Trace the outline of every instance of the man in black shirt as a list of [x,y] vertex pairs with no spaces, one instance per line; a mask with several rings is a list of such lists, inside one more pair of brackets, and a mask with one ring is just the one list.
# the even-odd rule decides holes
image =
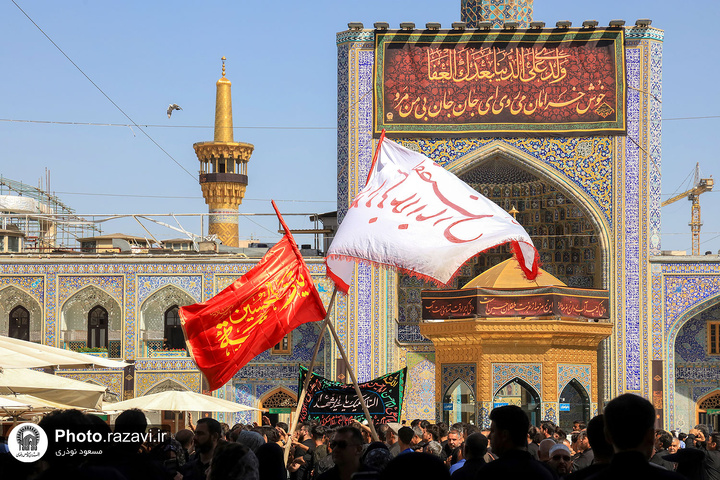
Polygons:
[[668,450],[672,443],[672,437],[667,431],[659,430],[656,435],[655,451],[657,451],[650,460],[650,462],[669,470],[675,470],[675,464],[664,459],[664,457],[670,453]]
[[583,430],[578,433],[577,446],[577,453],[573,460],[573,467],[572,471],[582,470],[592,464],[594,459],[594,453],[589,441],[587,430]]
[[538,480],[553,480],[553,474],[532,456],[527,450],[527,434],[529,426],[529,420],[526,414],[520,407],[513,405],[506,405],[492,410],[489,417],[491,421],[490,440],[494,453],[498,455],[498,459],[487,464],[478,470],[477,480],[492,479],[521,479],[530,478]]
[[656,415],[653,405],[647,400],[637,395],[631,394],[623,394],[610,401],[604,409],[605,431],[606,435],[613,445],[615,453],[609,466],[591,478],[595,480],[681,480],[685,478],[673,472],[651,465],[648,460],[652,454],[655,440],[655,431],[654,427]]
[[297,438],[293,438],[292,442],[294,449],[294,459],[289,468],[291,480],[310,480],[313,467],[313,456],[315,449],[315,442],[312,437],[309,424],[303,423],[298,431],[296,431]]
[[720,480],[720,451],[718,451],[720,439],[720,433],[712,433],[707,440],[707,450],[704,462],[705,478],[708,480]]

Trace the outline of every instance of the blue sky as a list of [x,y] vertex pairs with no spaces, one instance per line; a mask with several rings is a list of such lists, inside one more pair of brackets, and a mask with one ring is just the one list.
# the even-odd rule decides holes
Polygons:
[[[448,27],[460,18],[460,0],[387,0],[290,2],[205,1],[15,1],[101,89],[139,125],[159,125],[145,129],[192,177],[134,127],[43,124],[0,121],[0,175],[34,185],[50,169],[52,190],[79,213],[207,213],[197,180],[198,162],[191,144],[212,139],[215,84],[220,75],[220,57],[227,56],[227,76],[233,83],[234,122],[236,127],[234,139],[256,145],[249,166],[249,184],[241,212],[271,213],[270,198],[275,198],[282,212],[319,213],[335,210],[336,166],[336,35],[351,21],[360,21],[370,28],[375,21],[424,23],[432,20]],[[720,2],[705,0],[692,2],[692,13],[669,0],[607,0],[599,3],[580,0],[535,0],[534,18],[549,23],[568,19],[578,26],[584,19],[597,19],[602,26],[619,17],[632,25],[637,18],[651,18],[654,26],[665,30],[664,56],[662,188],[663,200],[680,188],[698,160],[704,176],[720,174],[716,139],[720,118],[681,120],[672,119],[720,115],[720,97],[716,86],[720,61],[714,29],[698,19],[720,17]],[[113,124],[130,123],[50,42],[10,0],[0,2],[0,36],[3,73],[0,77],[0,119]],[[683,200],[663,208],[663,250],[690,250],[690,202]],[[720,250],[720,192],[701,196],[703,215],[702,252]],[[279,239],[276,221],[256,217],[240,220],[240,235],[270,241]],[[130,222],[111,225],[107,230],[141,234],[139,226]],[[165,111],[169,103],[178,103],[184,109],[168,120]],[[161,238],[177,237],[177,233],[155,228]],[[186,221],[185,227],[199,232],[199,223]]]

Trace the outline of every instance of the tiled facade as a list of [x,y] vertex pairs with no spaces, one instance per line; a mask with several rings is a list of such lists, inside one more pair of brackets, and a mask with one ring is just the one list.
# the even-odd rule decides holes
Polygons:
[[[589,392],[598,389],[600,403],[620,393],[633,392],[649,398],[653,397],[651,366],[653,360],[663,362],[665,387],[660,394],[665,397],[664,422],[671,426],[674,421],[673,393],[674,331],[669,325],[666,308],[675,309],[681,317],[689,300],[676,300],[663,282],[663,276],[651,270],[651,257],[660,253],[660,201],[663,31],[648,27],[626,28],[627,135],[614,137],[486,138],[406,138],[398,141],[411,149],[420,152],[459,176],[493,154],[515,162],[571,195],[574,203],[582,206],[598,234],[602,253],[602,286],[610,291],[614,332],[600,350],[601,370],[592,382],[576,370],[574,377]],[[371,115],[365,95],[372,87],[370,72],[364,68],[373,53],[373,31],[366,30],[338,33],[338,208],[342,213],[364,182],[375,145],[362,125],[367,125]],[[462,19],[472,27],[480,20],[525,22],[531,20],[533,2],[475,1],[462,1]],[[401,303],[396,318],[373,324],[373,331],[395,323],[400,353],[394,357],[399,364],[386,364],[382,370],[390,371],[415,352],[432,351],[432,344],[420,334],[412,319],[414,311]],[[412,296],[407,280],[401,276],[396,294],[385,285],[372,285],[372,290],[351,291],[348,300],[348,325],[367,323],[367,306],[380,296],[405,300]],[[715,283],[706,279],[686,278],[677,292],[691,296],[689,290],[714,291]],[[415,372],[409,368],[408,402],[419,400],[411,383]],[[543,416],[557,418],[557,404],[543,405]],[[556,373],[560,379],[569,374],[570,365]],[[510,3],[516,4],[518,9],[503,13]],[[600,407],[593,403],[592,413]],[[451,380],[443,378],[443,385]]]
[[[54,346],[65,347],[66,327],[74,322],[87,326],[87,311],[97,303],[117,305],[121,345],[114,357],[135,361],[134,391],[129,393],[139,397],[163,382],[171,380],[180,387],[199,392],[203,391],[202,378],[191,359],[176,352],[150,351],[145,345],[142,332],[158,322],[149,316],[148,305],[153,302],[160,304],[160,313],[174,304],[188,304],[207,300],[255,265],[259,259],[238,259],[231,256],[193,257],[178,256],[164,257],[160,263],[151,257],[85,257],[71,259],[47,257],[0,258],[0,313],[6,321],[10,310],[20,304],[30,311],[31,323],[43,332],[43,342]],[[297,393],[298,363],[309,364],[320,327],[318,323],[302,325],[292,333],[293,348],[291,355],[275,355],[267,350],[238,372],[229,384],[212,394],[222,398],[240,399],[243,403],[257,406],[260,398],[269,392],[281,389]],[[124,398],[123,371],[100,370],[58,370],[58,374],[107,386],[111,395]],[[325,268],[321,258],[307,260],[314,282],[327,306],[332,290],[331,281],[325,277]],[[317,372],[323,375],[332,361],[328,350],[329,333],[319,352]],[[241,413],[236,418],[246,421],[260,421],[256,413]],[[84,292],[90,293],[73,309],[63,308]],[[219,415],[220,420],[236,423],[235,415]],[[331,319],[335,321],[337,310],[335,306]]]

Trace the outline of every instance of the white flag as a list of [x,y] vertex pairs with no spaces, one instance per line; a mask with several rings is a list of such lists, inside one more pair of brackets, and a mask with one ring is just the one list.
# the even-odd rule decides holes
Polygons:
[[528,279],[534,279],[538,271],[538,254],[527,232],[512,216],[455,176],[426,157],[383,137],[380,140],[375,160],[366,185],[353,201],[336,234],[326,259],[329,274],[340,290],[347,292],[353,269],[347,260],[367,262],[394,268],[424,278],[447,284],[465,262],[478,253],[509,242],[513,243],[513,252]]

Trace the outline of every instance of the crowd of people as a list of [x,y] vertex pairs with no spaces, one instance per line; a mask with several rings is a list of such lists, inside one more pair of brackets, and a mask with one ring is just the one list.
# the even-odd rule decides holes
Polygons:
[[[0,455],[0,477],[19,480],[71,478],[75,480],[94,479],[127,480],[332,480],[368,479],[553,479],[580,480],[663,479],[720,480],[720,433],[710,433],[705,425],[698,425],[687,434],[677,434],[655,429],[655,411],[651,403],[636,395],[624,394],[607,403],[603,414],[592,418],[587,425],[577,421],[568,433],[551,422],[542,422],[540,426],[531,426],[524,410],[511,404],[491,411],[489,430],[465,423],[447,424],[416,420],[408,425],[390,423],[377,426],[377,441],[368,426],[359,423],[333,428],[314,423],[302,423],[291,435],[283,422],[272,426],[266,417],[261,425],[227,425],[210,418],[199,419],[192,429],[181,430],[174,435],[156,435],[149,441],[120,442],[94,445],[94,455],[58,455],[53,452],[82,450],[89,447],[58,440],[50,433],[48,453],[37,463],[21,463],[6,453]],[[97,417],[74,410],[64,410],[47,415],[39,424],[47,433],[63,429],[80,432],[99,432],[105,437],[111,428]],[[147,432],[146,416],[138,409],[122,412],[115,422],[114,432]]]

